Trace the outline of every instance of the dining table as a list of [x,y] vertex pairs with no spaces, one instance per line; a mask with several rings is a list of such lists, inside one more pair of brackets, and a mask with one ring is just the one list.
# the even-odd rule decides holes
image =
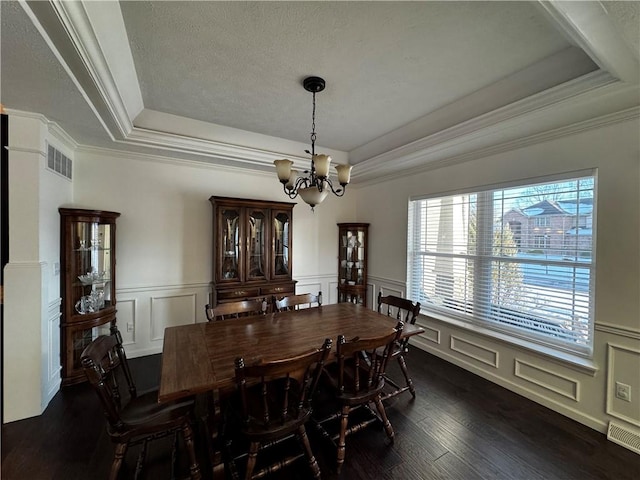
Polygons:
[[[332,339],[334,353],[337,337],[343,334],[346,339],[378,337],[391,332],[398,322],[395,318],[384,315],[358,304],[344,302],[303,309],[270,313],[217,321],[169,327],[165,329],[158,400],[161,403],[188,398],[195,398],[202,394],[214,395],[216,399],[224,398],[235,390],[235,359],[241,356],[247,365],[262,360],[266,361],[287,358],[321,347],[325,339]],[[405,323],[401,338],[407,338],[424,332],[423,327]],[[216,453],[213,463],[214,478],[223,478],[224,467],[219,464],[220,455]]]

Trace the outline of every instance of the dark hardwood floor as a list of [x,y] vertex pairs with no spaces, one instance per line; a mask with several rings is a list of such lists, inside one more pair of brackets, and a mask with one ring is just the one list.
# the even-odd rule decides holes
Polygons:
[[[333,472],[334,453],[326,442],[309,427],[309,435],[325,479],[433,479],[586,480],[595,479],[636,480],[640,478],[640,456],[607,440],[604,435],[422,351],[413,349],[407,359],[418,394],[414,401],[408,393],[394,399],[387,405],[388,416],[396,432],[395,444],[389,445],[383,430],[375,425],[347,438],[346,460],[340,477]],[[2,429],[2,480],[70,480],[107,478],[113,454],[113,447],[106,433],[105,422],[96,397],[86,384],[63,389],[54,398],[42,416],[4,425]],[[155,479],[170,479],[170,440],[163,439],[150,446],[142,478]],[[155,387],[159,377],[160,355],[130,360],[139,389]],[[272,477],[280,479],[308,479],[310,474],[302,460]],[[131,478],[135,467],[136,451],[128,454],[121,478]],[[203,446],[200,440],[201,465],[205,478],[209,477]],[[180,477],[187,473],[185,460],[177,462]],[[394,364],[389,373],[398,373]]]

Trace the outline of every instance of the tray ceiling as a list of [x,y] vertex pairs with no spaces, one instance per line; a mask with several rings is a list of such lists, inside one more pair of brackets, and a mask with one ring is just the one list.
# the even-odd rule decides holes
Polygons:
[[638,5],[585,2],[124,2],[2,2],[2,103],[10,109],[40,113],[61,126],[80,146],[159,152],[210,162],[268,169],[273,159],[287,156],[302,163],[309,139],[312,96],[301,87],[302,78],[315,74],[326,79],[328,88],[317,95],[317,144],[333,156],[356,165],[354,177],[364,179],[390,173],[389,160],[398,168],[409,168],[453,158],[638,105]]

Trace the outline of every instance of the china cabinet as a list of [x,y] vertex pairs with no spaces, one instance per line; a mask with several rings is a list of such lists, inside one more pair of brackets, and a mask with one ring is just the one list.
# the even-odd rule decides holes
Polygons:
[[61,224],[61,288],[62,306],[61,329],[61,373],[63,386],[78,383],[86,379],[80,363],[80,357],[84,349],[102,330],[114,326],[116,321],[115,257],[116,219],[121,215],[116,212],[67,208],[60,208]]
[[254,298],[266,298],[269,302],[272,296],[283,296],[295,293],[295,282],[292,278],[292,214],[294,203],[274,202],[211,196],[210,201],[213,207],[213,275],[212,304]]
[[338,223],[339,235],[338,239],[339,243],[338,286],[338,302],[344,302],[348,301],[366,306],[367,302],[367,261],[368,239],[368,223]]

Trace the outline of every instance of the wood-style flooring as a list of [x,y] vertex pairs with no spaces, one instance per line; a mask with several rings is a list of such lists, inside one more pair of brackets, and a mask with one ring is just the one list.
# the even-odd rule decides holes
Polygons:
[[[341,475],[334,474],[334,451],[309,427],[310,438],[321,468],[323,479],[428,480],[432,479],[579,480],[603,479],[622,480],[640,480],[640,456],[607,440],[606,436],[438,358],[414,348],[406,358],[418,393],[414,401],[408,393],[389,401],[386,408],[396,434],[395,444],[389,445],[383,430],[375,425],[347,438],[346,459]],[[1,476],[3,480],[62,480],[107,479],[114,449],[105,430],[105,421],[96,396],[87,384],[61,389],[41,416],[4,425],[2,429],[2,455]],[[142,478],[154,479],[171,479],[170,447],[165,439],[151,445]],[[154,387],[159,379],[160,355],[129,360],[140,391]],[[272,477],[280,479],[308,479],[309,475],[306,462],[302,460]],[[136,451],[128,454],[121,478],[131,478],[135,467]],[[211,476],[200,440],[201,466],[206,479]],[[185,462],[178,462],[179,478],[186,474]],[[388,373],[399,373],[394,365]]]

